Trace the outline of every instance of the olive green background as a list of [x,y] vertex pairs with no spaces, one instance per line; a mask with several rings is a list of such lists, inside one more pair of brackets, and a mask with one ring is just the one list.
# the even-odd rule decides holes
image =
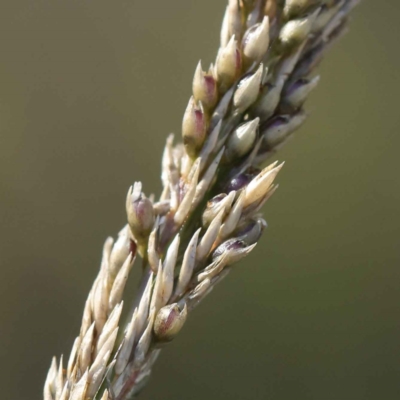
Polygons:
[[[350,34],[333,49],[321,67],[322,81],[307,106],[311,118],[278,155],[287,162],[279,177],[280,188],[264,209],[270,226],[259,245],[189,318],[180,336],[163,351],[142,399],[160,399],[389,400],[400,399],[400,234],[399,211],[400,198],[399,153],[400,146],[399,75],[400,61],[398,24],[400,4],[395,0],[365,2],[354,14]],[[99,265],[102,243],[108,235],[115,235],[124,223],[124,200],[129,185],[135,180],[143,180],[146,193],[160,193],[160,157],[167,133],[180,133],[181,118],[190,94],[192,74],[200,57],[206,66],[215,57],[225,0],[111,0],[0,0],[0,386],[2,399],[40,399],[43,382],[53,354],[68,353],[79,327],[84,300]]]

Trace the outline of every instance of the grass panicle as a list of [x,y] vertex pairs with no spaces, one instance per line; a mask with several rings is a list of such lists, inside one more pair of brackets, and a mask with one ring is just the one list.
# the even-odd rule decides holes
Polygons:
[[[68,359],[53,359],[44,387],[44,400],[126,400],[140,391],[150,375],[152,366],[160,353],[161,345],[177,336],[191,312],[232,269],[232,265],[252,252],[267,225],[259,211],[278,187],[274,182],[283,164],[274,163],[263,167],[265,161],[281,147],[306,120],[303,105],[320,80],[318,76],[312,76],[318,64],[334,42],[346,32],[349,14],[359,0],[229,0],[223,20],[219,48],[214,64],[204,71],[200,61],[195,71],[190,99],[182,120],[182,142],[168,136],[162,160],[162,193],[158,201],[145,195],[143,183],[137,182],[129,189],[126,201],[127,224],[120,232],[116,240],[109,238],[105,241],[100,269],[87,298],[80,330]],[[128,325],[120,326],[125,286],[136,257],[141,257],[144,266],[142,279]]]

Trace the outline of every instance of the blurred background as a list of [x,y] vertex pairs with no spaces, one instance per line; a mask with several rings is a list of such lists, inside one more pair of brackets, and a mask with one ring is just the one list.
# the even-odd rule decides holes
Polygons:
[[[280,189],[264,208],[269,227],[261,244],[204,302],[188,321],[180,336],[163,351],[141,399],[178,399],[371,400],[400,398],[400,225],[398,216],[400,209],[399,147],[400,143],[398,20],[400,5],[396,0],[366,2],[355,12],[350,33],[330,53],[320,69],[322,79],[307,108],[312,117],[279,154],[279,159],[288,162],[279,177]],[[134,0],[104,1],[0,0],[0,384],[3,399],[42,399],[42,387],[52,355],[68,354],[80,324],[84,301],[99,266],[102,243],[108,235],[116,235],[125,222],[124,205],[127,188],[135,180],[143,180],[146,193],[160,193],[160,158],[167,133],[180,131],[181,119],[189,97],[194,69],[200,57],[206,66],[215,57],[225,0],[156,0],[149,2]]]

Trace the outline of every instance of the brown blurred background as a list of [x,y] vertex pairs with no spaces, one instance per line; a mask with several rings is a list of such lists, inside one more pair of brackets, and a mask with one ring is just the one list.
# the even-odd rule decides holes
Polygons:
[[[282,186],[264,210],[270,226],[262,242],[245,262],[196,310],[180,336],[161,354],[150,383],[140,399],[160,399],[389,400],[400,399],[400,237],[399,208],[400,200],[399,153],[400,142],[399,81],[400,56],[398,23],[400,4],[395,0],[366,2],[355,12],[350,34],[332,50],[321,69],[322,81],[307,108],[312,118],[278,156],[287,163],[278,180]],[[0,338],[0,386],[3,399],[40,399],[43,382],[53,354],[68,353],[79,327],[85,297],[98,268],[102,243],[108,235],[115,235],[124,223],[124,198],[129,185],[135,180],[143,180],[147,193],[160,191],[160,157],[167,133],[179,132],[182,115],[190,94],[192,76],[199,57],[207,64],[215,57],[225,0],[159,0],[149,1],[127,0],[106,1],[0,0]]]

